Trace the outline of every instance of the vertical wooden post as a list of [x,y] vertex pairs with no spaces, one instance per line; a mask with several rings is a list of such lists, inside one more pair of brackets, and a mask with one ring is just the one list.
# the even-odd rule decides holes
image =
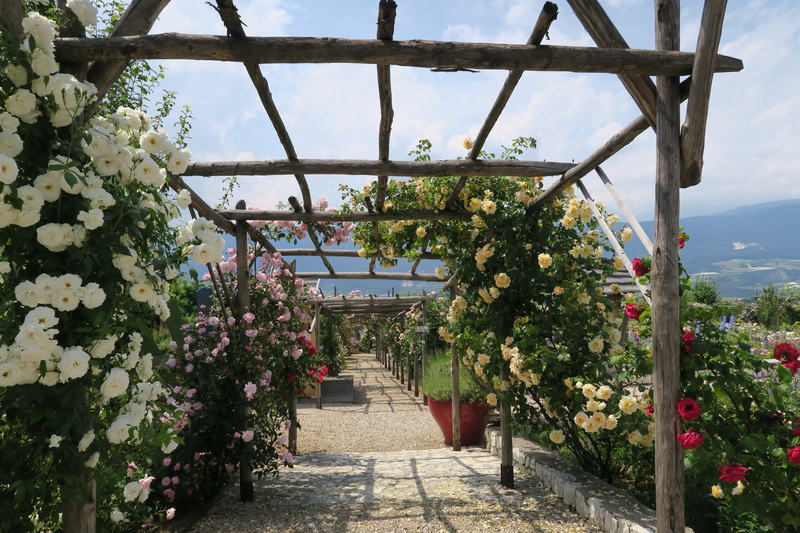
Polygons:
[[[406,365],[405,360],[407,360],[408,355],[402,351],[402,343],[399,343],[398,350],[399,350],[398,357],[398,367],[400,379],[400,383],[402,384],[410,378],[405,372]],[[404,330],[405,319],[404,315],[400,317],[401,330]]]
[[[501,485],[507,488],[514,488],[513,449],[511,422],[511,406],[506,402],[500,403],[501,461]],[[501,371],[501,383],[506,383],[509,379],[509,372],[508,363],[504,361]]]
[[[243,350],[247,341],[243,333],[243,316],[250,311],[248,258],[247,241],[247,221],[236,221],[236,227],[237,288],[237,317],[242,345],[239,349]],[[240,500],[244,502],[253,501],[254,497],[254,492],[252,471],[249,459],[249,444],[242,441],[242,454],[240,458]],[[246,210],[246,203],[243,199],[236,203],[236,209]]]
[[[319,344],[321,323],[320,307],[319,303],[315,303],[314,316],[314,322],[315,326],[312,332],[314,346],[319,350],[320,348]],[[322,409],[322,390],[323,384],[318,382],[315,388],[316,394],[316,409]]]
[[[452,386],[451,390],[453,442],[453,451],[461,451],[460,418],[460,401],[459,378],[459,360],[456,346],[454,343],[451,347],[451,366]],[[451,303],[456,298],[457,292],[455,284],[450,290],[450,297]]]
[[[426,331],[423,337],[422,346],[422,356],[421,369],[420,376],[418,382],[422,383],[421,382],[424,378],[426,372],[427,358],[427,343],[426,341],[428,332]],[[423,323],[427,326],[427,306],[425,301],[423,301],[422,306],[423,319]],[[428,399],[423,390],[423,405],[428,405]]]
[[[677,438],[680,431],[680,421],[675,404],[682,396],[680,378],[680,340],[678,242],[679,220],[679,192],[681,168],[680,145],[680,102],[679,77],[657,77],[657,135],[656,198],[651,282],[652,290],[652,317],[654,401],[656,430],[655,447],[656,512],[658,533],[685,532],[683,456]],[[655,0],[656,28],[656,49],[661,50],[678,50],[680,29],[680,0]]]
[[[96,533],[96,481],[92,476],[87,477],[82,475],[76,479],[75,485],[63,490],[62,517],[63,533]],[[69,498],[73,496],[75,500]]]

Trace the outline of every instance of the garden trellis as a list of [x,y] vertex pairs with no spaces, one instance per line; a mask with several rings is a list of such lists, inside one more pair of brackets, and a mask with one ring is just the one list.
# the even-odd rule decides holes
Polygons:
[[[675,243],[678,237],[679,189],[700,183],[706,120],[713,73],[741,70],[741,60],[717,55],[726,0],[706,0],[695,53],[678,52],[680,0],[655,0],[656,50],[630,50],[597,0],[567,0],[570,6],[598,47],[541,46],[541,42],[558,13],[556,5],[547,1],[526,45],[393,40],[395,1],[380,0],[376,40],[278,37],[247,37],[235,6],[230,0],[217,0],[216,5],[228,36],[164,34],[146,35],[168,0],[133,0],[109,38],[66,37],[55,40],[56,57],[62,68],[95,84],[102,98],[131,59],[176,59],[243,62],[285,151],[286,159],[244,162],[211,162],[190,164],[185,176],[295,175],[300,198],[291,202],[294,212],[245,210],[241,203],[235,210],[214,210],[192,191],[193,208],[225,231],[237,235],[237,248],[242,252],[248,236],[272,253],[278,249],[246,221],[259,220],[293,220],[307,223],[339,221],[376,223],[383,220],[469,220],[471,213],[456,208],[455,201],[470,176],[557,176],[553,184],[528,207],[530,217],[564,190],[593,171],[650,127],[657,132],[656,208],[652,284],[654,378],[655,405],[673,406],[680,396],[679,368],[678,259]],[[546,71],[616,73],[643,114],[578,164],[529,161],[482,160],[477,157],[523,72]],[[380,111],[377,161],[300,159],[258,65],[268,63],[355,63],[376,66]],[[494,69],[509,71],[508,77],[481,128],[467,159],[452,161],[393,161],[388,148],[393,119],[391,69],[393,65],[445,70]],[[680,420],[674,409],[656,409],[656,466],[658,527],[660,532],[684,530],[682,453],[676,438]],[[379,179],[376,197],[366,212],[345,214],[313,212],[307,174],[372,175]],[[384,208],[389,177],[428,177],[444,175],[460,176],[444,209],[399,212]],[[319,256],[328,272],[312,273],[317,278],[440,280],[434,276],[416,272],[417,262],[408,273],[378,273],[373,256],[363,273],[336,272],[327,257],[355,255],[349,252],[325,250],[313,231],[308,232],[315,249],[292,252]],[[14,35],[21,34],[22,6],[16,0],[3,0],[0,23]],[[177,189],[191,189],[185,180],[174,175],[169,184]],[[682,126],[680,119],[680,102],[688,98],[688,109]],[[503,448],[510,452],[510,430],[505,423]],[[246,291],[239,290],[239,310],[247,309]],[[239,268],[240,287],[246,286],[246,268]],[[510,453],[503,458],[503,466],[510,469]],[[419,259],[433,258],[424,248]],[[680,84],[680,75],[691,77]]]

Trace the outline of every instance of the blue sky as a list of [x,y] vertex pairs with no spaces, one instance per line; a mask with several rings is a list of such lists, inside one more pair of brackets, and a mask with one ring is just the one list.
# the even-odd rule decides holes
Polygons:
[[[795,0],[729,0],[720,52],[744,60],[743,72],[716,75],[713,86],[702,184],[682,191],[682,216],[718,213],[737,206],[800,197],[800,93],[796,86],[800,73],[800,3]],[[640,114],[615,75],[529,72],[525,74],[485,147],[491,152],[518,136],[535,136],[540,146],[526,158],[553,161],[580,161]],[[266,65],[261,67],[300,158],[342,158],[377,159],[378,103],[375,66],[367,65]],[[190,147],[195,161],[278,159],[286,158],[244,69],[239,63],[163,62],[168,69],[162,88],[177,91],[179,104],[191,106],[194,117]],[[505,72],[435,73],[422,69],[392,67],[395,120],[392,133],[391,159],[404,160],[419,138],[431,139],[436,160],[465,155],[461,140],[476,135],[505,78]],[[488,42],[525,43],[544,2],[527,0],[447,1],[398,0],[395,38]],[[237,4],[249,36],[323,36],[374,39],[378,0],[341,0],[333,1],[240,0]],[[648,131],[602,166],[638,218],[654,218],[655,135]],[[601,2],[631,48],[654,48],[653,0],[606,0]],[[213,8],[197,0],[171,0],[151,33],[170,32],[224,34],[225,30]],[[247,198],[248,204],[269,210],[299,192],[293,177],[242,177],[236,198]],[[564,0],[545,44],[594,46]],[[354,176],[307,176],[313,197],[325,196],[334,205],[340,202],[339,183],[361,186],[371,178]],[[682,1],[681,50],[693,52],[700,21],[702,1]],[[197,177],[186,179],[209,202],[215,204],[223,189],[219,179]],[[584,179],[593,196],[607,200],[610,210],[616,211],[595,174]]]

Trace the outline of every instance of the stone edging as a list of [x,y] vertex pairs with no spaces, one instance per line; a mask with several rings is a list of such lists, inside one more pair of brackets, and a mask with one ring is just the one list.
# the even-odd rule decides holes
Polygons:
[[[513,441],[513,465],[535,477],[556,494],[579,514],[607,533],[654,533],[656,529],[656,512],[645,506],[629,495],[594,476],[569,463],[552,450],[525,439],[514,436]],[[499,458],[501,450],[500,431],[491,427],[486,432],[487,450]],[[691,528],[686,528],[686,533],[692,533]]]

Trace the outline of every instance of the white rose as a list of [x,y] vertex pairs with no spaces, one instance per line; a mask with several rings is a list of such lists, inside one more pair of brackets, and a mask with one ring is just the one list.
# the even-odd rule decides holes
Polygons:
[[110,514],[110,518],[112,522],[117,523],[125,519],[125,515],[117,508],[113,508]]
[[90,138],[88,142],[86,140],[82,141],[82,146],[86,154],[90,157],[94,159],[105,156],[115,155],[116,151],[113,141],[104,133],[96,129],[89,132]]
[[24,281],[15,287],[15,298],[23,305],[29,307],[34,307],[39,306],[40,294],[35,284],[29,281]]
[[53,327],[58,324],[59,320],[55,315],[55,311],[49,307],[36,307],[36,308],[27,313],[22,326],[34,326],[43,329],[48,329]]
[[151,130],[140,136],[139,141],[139,146],[149,154],[155,154],[164,152],[168,152],[170,148],[170,144],[164,132]]
[[52,295],[51,301],[51,305],[60,311],[72,311],[76,309],[80,303],[80,299],[75,291],[65,290],[61,290]]
[[99,307],[105,301],[106,295],[102,288],[96,283],[93,282],[86,285],[84,294],[82,300],[84,306],[89,309],[93,309]]
[[9,184],[15,183],[18,174],[18,167],[14,159],[4,154],[0,153],[0,183]]
[[44,174],[40,175],[34,180],[33,185],[42,195],[43,199],[47,202],[54,202],[58,200],[61,194],[61,173],[58,172],[51,171]]
[[153,354],[145,354],[139,362],[136,368],[137,375],[141,380],[146,381],[150,379],[153,375]]
[[149,157],[146,157],[136,165],[133,171],[133,178],[145,185],[154,185],[160,181],[161,177],[159,173],[160,169],[154,160]]
[[113,421],[106,431],[106,435],[110,443],[117,444],[124,442],[129,438],[129,430],[132,426],[130,418],[125,415],[120,415]]
[[97,25],[97,8],[88,1],[86,0],[67,0],[66,5],[76,16],[83,26],[93,26]]
[[130,296],[135,300],[141,302],[147,302],[151,300],[155,294],[152,287],[149,283],[138,282],[133,284],[129,290]]
[[95,468],[99,460],[100,455],[99,452],[94,452],[85,462],[85,466],[86,466],[90,468]]
[[6,68],[6,74],[8,77],[16,87],[21,87],[27,83],[27,71],[24,66],[20,65],[9,64]]
[[178,446],[178,442],[176,441],[171,441],[166,445],[162,445],[161,449],[163,453],[168,454],[172,453]]
[[76,219],[82,222],[87,230],[93,230],[102,226],[104,222],[102,209],[96,208],[89,211],[80,211]]
[[183,174],[186,170],[190,156],[190,152],[186,149],[171,151],[167,165],[167,170],[173,174],[178,175]]
[[138,481],[132,481],[125,485],[123,492],[125,502],[127,502],[136,500],[138,498],[141,491],[141,487]]
[[186,189],[182,189],[177,196],[177,202],[178,206],[182,209],[186,209],[191,204],[192,200],[190,191]]
[[97,208],[105,208],[113,206],[117,203],[114,197],[109,192],[102,188],[93,188],[84,191],[82,194],[86,199],[90,201],[90,205],[92,209]]
[[26,122],[25,118],[36,112],[36,95],[26,89],[19,89],[7,98],[4,103],[5,108],[8,112]]
[[49,250],[55,252],[59,252],[64,251],[71,242],[71,239],[68,240],[65,225],[54,223],[49,223],[37,228],[37,241]]
[[90,356],[81,347],[70,347],[65,350],[58,365],[63,381],[79,378],[86,374],[89,368],[89,364]]
[[94,342],[90,350],[90,355],[94,358],[102,359],[112,353],[115,347],[116,338],[112,336]]
[[81,439],[78,444],[78,451],[81,452],[86,451],[91,444],[95,438],[95,434],[93,430],[89,430]]
[[105,403],[110,399],[126,393],[130,382],[128,372],[121,368],[116,367],[108,372],[105,379],[100,388]]
[[53,55],[47,53],[42,49],[35,49],[31,55],[31,67],[35,75],[40,76],[47,76],[57,71],[58,67]]
[[17,133],[8,131],[2,131],[0,134],[0,153],[4,154],[10,157],[15,157],[21,153],[23,148],[23,143],[21,138]]

